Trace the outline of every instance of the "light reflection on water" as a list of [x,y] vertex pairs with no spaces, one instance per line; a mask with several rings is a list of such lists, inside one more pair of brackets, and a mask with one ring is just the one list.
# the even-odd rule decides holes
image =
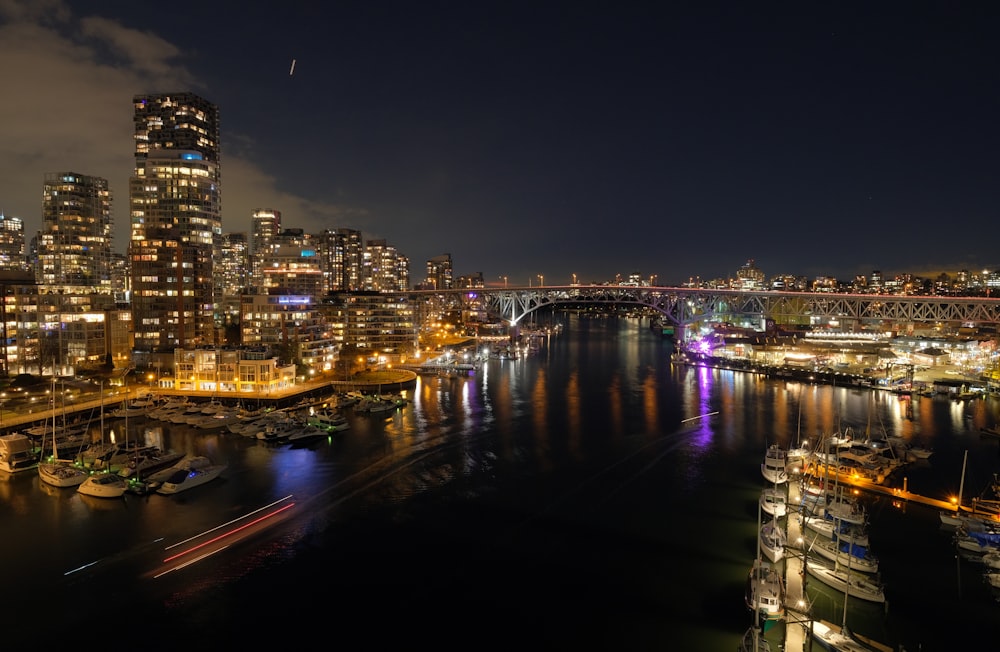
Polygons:
[[[997,468],[997,447],[979,439],[976,429],[997,419],[995,401],[964,405],[946,399],[904,398],[850,388],[807,385],[725,370],[670,365],[668,348],[639,320],[559,315],[567,327],[534,354],[515,360],[492,360],[472,376],[421,376],[410,394],[413,403],[383,418],[351,415],[351,429],[305,448],[276,447],[223,432],[207,433],[184,427],[129,420],[129,437],[156,436],[169,448],[229,463],[221,481],[172,497],[154,495],[107,502],[40,485],[33,473],[0,480],[0,558],[33,561],[4,568],[7,580],[20,588],[26,606],[45,600],[38,578],[54,581],[67,570],[97,561],[71,581],[75,590],[135,591],[151,612],[161,608],[183,617],[236,619],[233,626],[258,627],[261,612],[250,607],[276,589],[312,581],[322,572],[336,578],[337,588],[321,605],[348,624],[366,615],[356,600],[407,605],[415,622],[432,613],[494,630],[494,618],[502,618],[513,634],[530,635],[540,613],[564,643],[608,641],[607,649],[661,648],[732,649],[750,621],[743,602],[743,583],[755,550],[761,457],[770,442],[786,446],[849,426],[862,434],[872,423],[936,450],[928,464],[907,470],[911,489],[929,494],[957,486],[963,450],[971,448],[968,488],[988,480]],[[951,560],[911,558],[912,540],[893,538],[896,531],[934,542],[936,556],[948,554],[937,530],[923,531],[933,516],[912,507],[905,514],[876,502],[872,514],[887,525],[877,551],[896,592],[888,619],[863,619],[858,624],[894,634],[900,642],[920,616],[906,615],[910,563],[953,578]],[[297,500],[295,516],[163,581],[138,583],[135,578],[163,560],[154,553],[173,542],[212,528],[288,494]],[[960,607],[973,613],[982,607],[980,593],[972,593]],[[842,615],[833,603],[821,606],[836,623]],[[36,608],[31,610],[28,630],[40,627]],[[503,598],[512,590],[519,596],[517,608]]]

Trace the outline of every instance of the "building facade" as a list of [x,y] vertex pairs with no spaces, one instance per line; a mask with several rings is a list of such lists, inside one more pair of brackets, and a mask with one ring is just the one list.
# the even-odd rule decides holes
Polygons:
[[112,232],[111,195],[107,179],[70,172],[45,174],[42,207],[43,228],[38,240],[37,271],[38,283],[71,291],[94,291],[105,294],[111,294]]
[[131,296],[136,348],[142,351],[171,351],[180,346],[212,344],[216,339],[214,316],[214,263],[221,251],[221,168],[219,162],[219,111],[215,105],[191,93],[134,96],[135,168],[129,188],[131,231],[129,257],[131,265]]

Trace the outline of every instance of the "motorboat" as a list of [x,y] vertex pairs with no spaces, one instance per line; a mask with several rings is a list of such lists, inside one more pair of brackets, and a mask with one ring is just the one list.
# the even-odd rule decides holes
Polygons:
[[779,620],[785,615],[785,588],[782,576],[772,565],[757,557],[754,562],[748,574],[745,596],[747,607],[766,620]]
[[80,493],[89,496],[103,498],[118,498],[123,496],[127,489],[128,483],[126,479],[115,473],[107,472],[102,472],[89,475],[76,489]]
[[763,512],[775,517],[784,517],[787,513],[787,495],[785,490],[779,487],[772,486],[764,488],[761,493],[759,501],[760,506]]
[[332,431],[311,425],[307,425],[288,435],[286,441],[291,444],[300,444],[315,440],[329,437]]
[[34,468],[38,462],[38,456],[34,450],[31,438],[23,433],[13,433],[0,436],[0,471],[14,473]]
[[764,459],[761,465],[761,471],[764,478],[769,482],[775,484],[780,484],[788,481],[787,465],[787,451],[776,444],[771,444],[766,450]]
[[787,536],[783,528],[782,529],[775,519],[764,524],[760,529],[759,540],[761,552],[773,563],[776,563],[784,557],[785,547],[787,543]]
[[372,414],[384,413],[396,410],[399,406],[396,401],[383,398],[379,396],[368,396],[355,405],[355,411],[363,413]]
[[168,495],[176,494],[210,482],[218,478],[228,466],[224,464],[211,464],[194,468],[177,470],[156,489],[156,493]]
[[984,575],[984,580],[992,586],[993,588],[1000,589],[1000,572],[985,572]]
[[149,473],[145,476],[145,481],[149,484],[157,486],[171,477],[178,471],[189,471],[196,468],[211,466],[212,464],[211,460],[205,456],[194,456],[190,455],[183,457],[172,465],[168,467]]
[[341,413],[329,410],[322,410],[310,415],[307,420],[307,424],[329,431],[339,432],[350,428],[350,423],[346,417]]
[[157,449],[153,449],[136,457],[126,463],[117,472],[123,477],[132,477],[147,478],[148,474],[158,471],[174,464],[185,457],[184,453],[178,452],[162,452]]
[[131,418],[145,416],[149,412],[157,407],[157,402],[151,395],[134,399],[130,402],[123,404],[117,408],[109,412],[107,415],[113,418]]
[[806,565],[808,573],[825,584],[841,592],[846,592],[849,596],[871,602],[880,603],[885,603],[885,596],[883,587],[864,574],[840,567],[838,563],[831,567],[823,563],[809,561]]

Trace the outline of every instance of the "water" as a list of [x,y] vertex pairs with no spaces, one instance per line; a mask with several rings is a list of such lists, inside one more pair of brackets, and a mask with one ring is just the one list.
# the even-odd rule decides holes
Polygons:
[[[902,398],[850,388],[805,385],[723,370],[670,366],[667,346],[636,318],[587,318],[557,313],[566,328],[533,354],[514,361],[492,361],[472,377],[420,377],[409,406],[385,419],[350,414],[352,429],[307,448],[273,447],[223,432],[207,434],[185,427],[130,419],[129,436],[161,436],[164,446],[228,463],[224,479],[176,496],[134,496],[108,502],[41,485],[34,472],[0,477],[0,569],[7,644],[40,644],[57,636],[148,649],[243,644],[269,640],[427,646],[437,649],[532,648],[733,650],[752,619],[743,602],[744,581],[755,552],[761,460],[768,443],[794,444],[800,436],[871,425],[935,449],[929,462],[905,470],[910,490],[929,495],[957,494],[964,450],[969,450],[965,496],[976,495],[1000,468],[999,443],[976,432],[999,419],[995,398],[963,405],[943,398]],[[869,497],[872,548],[880,559],[890,607],[848,604],[847,623],[856,630],[910,651],[955,649],[962,640],[997,640],[1000,607],[974,565],[957,557],[933,510]],[[841,623],[844,601],[813,582],[814,615]],[[183,569],[163,560],[216,537],[222,541],[187,553]],[[211,535],[174,547],[191,536],[211,530]],[[781,627],[767,633],[777,650]],[[252,519],[289,508],[251,527]]]

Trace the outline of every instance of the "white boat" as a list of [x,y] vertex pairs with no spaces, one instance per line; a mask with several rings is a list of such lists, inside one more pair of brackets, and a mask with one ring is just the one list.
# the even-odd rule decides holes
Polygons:
[[323,429],[312,425],[307,425],[290,434],[287,438],[288,443],[293,444],[301,444],[306,442],[329,437],[332,431]]
[[783,488],[777,487],[767,487],[762,490],[759,502],[761,509],[766,513],[775,517],[784,517],[787,513],[787,493]]
[[13,433],[0,436],[0,471],[14,473],[34,468],[38,462],[38,457],[33,448],[31,437],[21,433]]
[[875,603],[885,603],[885,596],[883,587],[865,575],[836,565],[831,566],[811,560],[806,564],[808,573],[820,581],[841,592],[846,592],[849,596]]
[[761,551],[772,563],[776,563],[784,557],[785,547],[787,543],[787,536],[784,530],[775,520],[771,520],[763,525],[760,529],[759,542]]
[[322,410],[310,415],[307,420],[307,424],[312,425],[330,431],[339,432],[350,428],[350,424],[347,418],[341,413],[329,410]]
[[115,473],[107,472],[101,472],[90,475],[77,487],[77,491],[82,494],[95,497],[106,498],[118,498],[124,496],[127,489],[127,480]]
[[1000,571],[1000,549],[986,551],[980,558],[980,561],[989,569],[996,571]]
[[848,524],[863,525],[867,519],[866,511],[861,503],[854,498],[844,497],[842,493],[838,493],[829,500],[824,508],[823,512],[829,519],[842,522]]
[[782,576],[773,566],[758,557],[754,562],[748,574],[745,595],[747,607],[752,610],[765,620],[778,620],[784,617],[785,611],[785,588]]
[[55,433],[55,428],[53,422],[52,439],[52,456],[42,460],[37,466],[39,479],[49,485],[59,487],[70,487],[77,486],[84,482],[90,474],[86,469],[79,466],[71,459],[59,459],[58,448]]
[[812,637],[830,652],[894,652],[893,648],[864,637],[858,636],[853,633],[825,620],[813,620],[812,625]]
[[974,531],[970,531],[960,528],[953,538],[956,545],[959,549],[975,554],[984,555],[995,550],[1000,550],[1000,533],[996,532]]
[[939,515],[940,522],[943,526],[963,529],[967,532],[988,532],[1000,528],[1000,511],[992,509],[981,508],[981,505],[987,505],[993,501],[986,501],[974,500],[972,507],[964,506],[963,497],[968,453],[966,449],[963,460],[963,464],[958,496],[952,501],[955,505],[954,509],[940,510]]
[[852,570],[869,574],[878,573],[878,559],[867,547],[826,538],[819,538],[818,533],[809,547],[809,552],[815,553],[829,561]]
[[39,463],[38,468],[39,479],[49,485],[59,487],[67,487],[78,486],[88,478],[90,474],[87,470],[76,465],[73,460],[59,459],[52,459]]
[[153,449],[127,462],[118,470],[118,474],[126,478],[134,476],[146,480],[150,474],[170,466],[184,458],[184,453],[178,452],[162,452],[157,449]]
[[166,480],[156,489],[156,493],[168,495],[179,493],[207,483],[218,478],[228,466],[223,464],[212,464],[186,470],[178,470]]
[[137,417],[144,416],[150,411],[156,408],[157,404],[154,398],[147,396],[134,399],[130,402],[122,405],[109,413],[109,416],[114,418]]
[[786,467],[787,463],[787,452],[776,444],[771,444],[766,450],[764,460],[761,465],[761,471],[764,478],[769,482],[775,484],[780,484],[788,481],[788,475]]
[[171,477],[178,471],[189,471],[196,468],[211,466],[212,462],[208,457],[202,456],[185,456],[170,466],[147,474],[145,478],[146,482],[154,485],[158,485]]
[[1000,572],[985,572],[984,575],[984,580],[988,583],[994,588],[1000,589]]
[[842,542],[848,542],[856,545],[869,546],[869,539],[866,527],[852,524],[839,524],[829,519],[819,516],[804,516],[803,520],[805,527],[830,539],[836,538]]

